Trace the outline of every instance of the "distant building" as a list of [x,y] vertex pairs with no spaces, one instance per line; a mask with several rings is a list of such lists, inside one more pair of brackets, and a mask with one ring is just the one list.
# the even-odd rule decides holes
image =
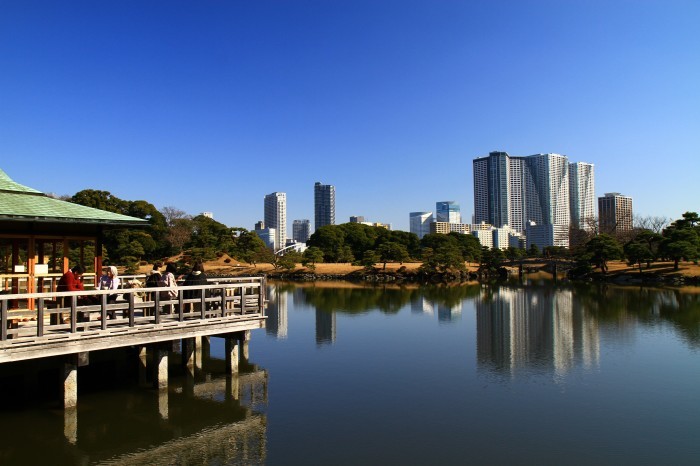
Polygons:
[[443,201],[439,202],[436,202],[436,222],[458,223],[462,222],[461,218],[460,205],[453,201]]
[[280,248],[276,242],[277,234],[276,230],[273,228],[263,228],[261,229],[256,229],[255,232],[266,245],[266,246],[274,251]]
[[315,223],[315,230],[327,225],[335,225],[335,187],[332,185],[324,185],[317,181],[314,186],[314,201]]
[[350,216],[349,220],[351,224],[352,223],[361,223],[365,222],[365,220],[364,216]]
[[214,216],[213,212],[202,212],[201,215],[208,218],[213,219],[214,217]]
[[592,221],[595,217],[595,196],[594,165],[583,162],[569,163],[569,186],[571,218],[571,223],[572,227],[590,231],[593,227]]
[[633,230],[633,219],[632,198],[618,193],[606,193],[603,197],[598,197],[599,225],[600,233],[614,233]]
[[257,222],[256,222],[254,227],[255,231],[261,230],[265,228],[265,222],[261,220]]
[[411,212],[409,215],[409,222],[410,232],[416,234],[420,240],[426,235],[430,233],[430,225],[433,220],[433,212]]
[[298,242],[305,243],[307,242],[310,236],[310,221],[307,219],[303,219],[299,220],[293,220],[293,239]]
[[537,246],[540,251],[549,246],[564,247],[569,248],[569,229],[568,225],[538,225],[533,222],[528,222],[526,229],[526,246],[529,250],[533,244]]
[[274,250],[282,248],[286,241],[286,193],[275,192],[265,196],[264,203],[264,221],[267,228],[275,230],[275,242]]

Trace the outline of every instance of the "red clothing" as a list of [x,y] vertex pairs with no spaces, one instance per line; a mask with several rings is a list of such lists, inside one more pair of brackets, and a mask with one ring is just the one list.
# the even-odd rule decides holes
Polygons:
[[56,291],[58,292],[65,291],[84,291],[84,287],[82,281],[73,272],[69,270],[59,280]]

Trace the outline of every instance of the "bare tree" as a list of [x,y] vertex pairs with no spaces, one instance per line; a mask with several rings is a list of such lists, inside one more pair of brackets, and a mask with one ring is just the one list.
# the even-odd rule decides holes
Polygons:
[[164,216],[167,224],[169,227],[173,227],[178,220],[184,219],[188,220],[193,218],[184,211],[172,206],[167,206],[162,208],[161,212]]
[[670,224],[671,219],[663,216],[634,216],[634,228],[640,230],[648,230],[654,233],[661,234],[664,228]]

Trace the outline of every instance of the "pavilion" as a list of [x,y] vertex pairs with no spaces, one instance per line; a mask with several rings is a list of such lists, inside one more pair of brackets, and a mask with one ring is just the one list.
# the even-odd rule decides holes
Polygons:
[[[94,272],[96,278],[101,271],[103,255],[103,235],[106,230],[125,228],[142,228],[148,226],[147,220],[101,210],[72,203],[54,198],[34,189],[15,182],[0,168],[0,284],[0,292],[19,293],[54,292],[58,278],[70,268],[69,257],[80,263],[88,272]],[[32,303],[17,303],[21,308]]]

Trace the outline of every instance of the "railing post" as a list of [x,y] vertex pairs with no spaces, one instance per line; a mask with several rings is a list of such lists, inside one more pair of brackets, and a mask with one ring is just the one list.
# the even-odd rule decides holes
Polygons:
[[104,294],[100,296],[101,300],[101,330],[105,330],[107,326],[107,296],[108,295]]
[[223,286],[218,290],[220,290],[221,296],[221,305],[220,303],[221,309],[221,317],[224,317],[226,314],[226,307],[227,301],[226,292],[229,289]]
[[71,296],[71,302],[70,321],[71,319],[70,325],[71,333],[76,333],[77,329],[77,296]]
[[180,290],[178,294],[178,318],[179,322],[184,320],[183,316],[184,308],[184,291]]
[[4,341],[7,340],[7,334],[8,314],[7,316],[8,310],[8,300],[4,299],[0,301],[1,305],[0,306],[0,323],[1,327],[0,332],[0,341]]
[[129,327],[134,327],[135,321],[135,296],[133,292],[129,292],[131,293],[128,293],[129,319]]
[[153,310],[154,314],[154,323],[159,325],[160,321],[160,292],[156,291],[154,293],[153,291],[154,301],[154,306]]
[[44,332],[44,313],[45,301],[44,303],[45,298],[38,298],[37,307],[37,336],[39,337],[43,336]]

